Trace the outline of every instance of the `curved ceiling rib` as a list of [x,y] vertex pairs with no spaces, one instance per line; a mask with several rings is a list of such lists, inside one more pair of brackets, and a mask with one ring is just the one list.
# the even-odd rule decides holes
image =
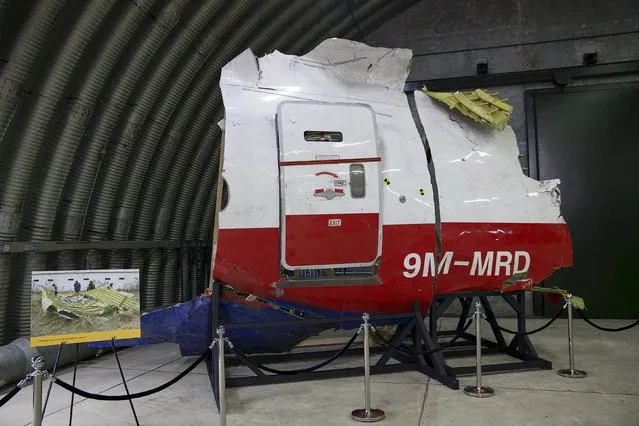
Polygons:
[[[208,239],[213,223],[221,132],[217,124],[224,110],[218,84],[221,67],[247,47],[260,56],[274,50],[302,55],[327,37],[359,38],[375,26],[411,5],[415,0],[388,2],[380,0],[270,0],[260,2],[241,0],[0,0],[0,22],[20,18],[0,30],[4,45],[0,49],[0,243],[12,241],[87,240]],[[45,268],[78,268],[83,255],[74,253],[36,254],[21,256],[0,255],[0,343],[29,332],[30,271]],[[144,269],[143,305],[147,308],[174,301],[176,267],[179,253],[169,250],[156,250],[151,253],[109,253],[103,260],[90,253],[94,266],[117,267],[133,265]]]
[[136,42],[132,39],[141,26],[148,25],[151,21],[149,13],[153,1],[142,2],[136,4],[130,3],[125,6],[114,17],[116,24],[105,31],[103,43],[94,47],[100,52],[85,74],[80,76],[81,82],[77,90],[75,98],[89,109],[89,116],[78,122],[73,111],[66,112],[63,127],[57,139],[59,147],[67,147],[75,154],[62,191],[57,212],[54,238],[60,238],[64,240],[76,240],[82,238],[82,230],[89,201],[103,159],[106,155],[106,147],[94,142],[97,129],[94,113],[106,99],[110,99],[112,91],[109,81],[114,79],[115,68],[127,47]]
[[[162,239],[166,238],[174,201],[173,197],[178,189],[173,186],[168,186],[163,178],[168,175],[164,171],[170,167],[173,173],[181,173],[190,152],[197,143],[197,139],[190,131],[178,145],[180,155],[171,164],[177,143],[164,145],[154,158],[153,166],[147,175],[143,191],[137,206],[132,234],[133,239]],[[274,1],[262,3],[252,11],[230,37],[221,43],[210,68],[218,71],[214,80],[218,81],[219,71],[223,65],[243,50],[245,43],[256,30],[268,26],[267,21],[285,3]],[[170,251],[166,261],[157,252],[152,256],[147,279],[147,283],[157,283],[160,289],[160,304],[169,304],[173,299],[173,276],[177,262],[177,251]],[[187,128],[193,129],[195,134],[199,133],[202,126],[214,116],[207,108],[197,108],[202,106],[200,99],[195,109],[185,108],[174,114],[175,120],[182,125],[180,130]],[[222,101],[217,90],[210,97],[215,108]],[[161,266],[165,272],[161,278],[156,274]],[[187,121],[188,118],[196,118],[192,121]]]

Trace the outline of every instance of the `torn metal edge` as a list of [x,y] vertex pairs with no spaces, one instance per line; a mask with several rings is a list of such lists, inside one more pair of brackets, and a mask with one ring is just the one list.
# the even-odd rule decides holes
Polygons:
[[417,130],[423,144],[427,160],[427,167],[429,172],[431,187],[433,194],[433,201],[435,216],[435,262],[433,286],[433,292],[436,292],[442,248],[441,218],[439,194],[434,162],[433,163],[432,152],[419,113],[415,100],[414,91],[406,92],[406,98]]

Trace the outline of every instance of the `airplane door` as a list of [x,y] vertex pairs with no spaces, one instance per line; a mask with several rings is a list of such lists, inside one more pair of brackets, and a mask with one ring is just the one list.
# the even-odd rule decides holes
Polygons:
[[289,271],[374,267],[381,254],[380,181],[380,160],[374,111],[369,106],[361,104],[342,104],[292,101],[279,104],[277,119],[279,147],[281,213],[281,266]]

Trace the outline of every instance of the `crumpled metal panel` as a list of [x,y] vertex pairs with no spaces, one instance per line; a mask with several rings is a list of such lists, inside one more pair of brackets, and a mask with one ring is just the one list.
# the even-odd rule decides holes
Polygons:
[[42,307],[43,311],[47,312],[51,311],[65,318],[91,317],[109,315],[119,311],[124,311],[135,308],[135,304],[131,297],[114,290],[103,288],[99,288],[76,294],[60,295],[56,296],[52,290],[42,289]]

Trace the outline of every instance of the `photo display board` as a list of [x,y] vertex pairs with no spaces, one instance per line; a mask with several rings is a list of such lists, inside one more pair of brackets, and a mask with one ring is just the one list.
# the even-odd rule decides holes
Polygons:
[[103,270],[34,271],[32,275],[31,302],[31,321],[30,344],[33,347],[55,345],[62,343],[69,344],[141,337],[140,322],[140,286],[139,269]]

